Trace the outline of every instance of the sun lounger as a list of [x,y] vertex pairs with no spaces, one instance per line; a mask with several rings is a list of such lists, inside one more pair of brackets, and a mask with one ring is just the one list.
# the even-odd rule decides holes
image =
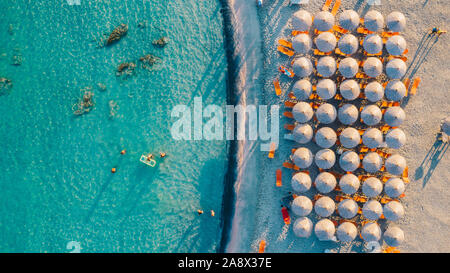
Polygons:
[[[317,49],[314,50],[314,55],[319,56],[324,56],[331,55],[332,52],[328,52],[326,53],[321,51]],[[317,60],[316,62],[316,67],[317,65]]]
[[277,49],[280,52],[290,57],[291,57],[296,53],[292,50],[282,46],[278,46]]
[[292,112],[287,111],[283,113],[284,116],[289,118],[293,118],[293,116]]
[[[370,54],[365,51],[364,50],[364,55],[368,57],[379,56],[383,55],[382,54],[382,51],[381,51],[378,53],[374,54]],[[383,62],[383,59],[380,60]]]
[[292,42],[286,41],[288,40],[280,39],[278,41],[279,44],[290,49],[292,49]]
[[406,88],[407,91],[409,88],[410,83],[410,79],[408,78],[406,78],[403,82]]
[[348,56],[350,55],[344,53],[338,48],[335,49],[335,54],[347,57]]
[[322,11],[328,11],[330,7],[332,0],[326,0],[326,1],[323,6],[322,9]]
[[420,77],[416,77],[413,82],[412,89],[411,87],[410,93],[411,95],[415,95],[417,91],[417,89],[421,81],[421,78]]
[[393,36],[401,34],[398,32],[382,32],[380,36],[383,38],[389,38]]
[[291,219],[289,215],[288,211],[286,207],[284,207],[280,210],[282,211],[282,216],[285,224],[288,225],[291,223]]
[[295,36],[301,34],[307,34],[310,32],[306,31],[301,31],[293,30],[291,33],[292,36]]
[[294,130],[295,126],[294,124],[286,124],[285,123],[284,128],[291,131]]
[[331,12],[335,17],[337,13],[341,4],[341,0],[336,0]]
[[277,96],[280,96],[281,94],[281,87],[279,81],[279,80],[277,77],[273,82],[275,90]]
[[288,162],[284,162],[283,165],[283,167],[290,169],[296,170],[299,171],[300,169],[299,167],[292,163]]
[[296,98],[293,93],[294,92],[290,92],[288,95],[289,98],[292,99],[296,99]]
[[276,172],[276,185],[277,187],[281,187],[282,185],[282,173],[281,169],[277,169]]
[[291,69],[287,68],[286,67],[281,65],[278,69],[281,73],[291,78],[293,78],[295,74],[294,73]]
[[284,106],[288,108],[292,108],[297,104],[295,102],[287,101],[285,101],[284,105],[286,105]]
[[345,29],[338,25],[334,25],[333,28],[333,30],[342,34],[344,34],[348,33],[348,30]]
[[275,148],[276,150],[276,144],[272,142],[270,146],[270,150],[268,156],[268,158],[272,158],[270,159],[274,158]]
[[258,253],[264,253],[266,244],[265,240],[261,240],[260,245],[259,243],[259,248]]
[[382,253],[400,253],[400,251],[395,247],[391,247],[389,246],[385,248],[382,251]]
[[370,34],[374,32],[370,31],[367,29],[363,27],[358,27],[357,29],[357,33],[364,34]]

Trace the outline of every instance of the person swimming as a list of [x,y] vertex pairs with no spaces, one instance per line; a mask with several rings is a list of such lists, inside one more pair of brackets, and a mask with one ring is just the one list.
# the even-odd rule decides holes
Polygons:
[[161,152],[159,153],[161,158],[163,158],[167,155],[166,154],[165,152]]
[[147,157],[147,160],[150,161],[153,159],[153,154],[149,154]]
[[197,210],[198,215],[199,215],[203,214],[203,210]]

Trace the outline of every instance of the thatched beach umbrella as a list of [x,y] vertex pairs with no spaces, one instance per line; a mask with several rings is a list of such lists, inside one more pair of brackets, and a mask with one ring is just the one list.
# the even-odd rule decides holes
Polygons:
[[401,107],[397,106],[392,106],[394,107],[389,107],[386,111],[384,115],[384,120],[389,126],[396,127],[400,126],[403,122],[406,116],[404,111]]
[[367,12],[364,18],[364,25],[367,29],[371,31],[376,32],[380,30],[384,27],[384,19],[381,13],[375,10],[370,10],[372,11]]
[[397,201],[391,201],[384,205],[383,212],[383,214],[386,219],[390,221],[397,221],[402,218],[404,217],[405,212],[403,207],[401,203]]
[[310,13],[308,11],[304,10],[299,10],[293,14],[292,22],[292,26],[294,30],[301,31],[308,31],[310,28],[312,24],[312,17]]
[[372,198],[377,196],[381,193],[383,189],[383,185],[381,181],[378,178],[374,177],[369,177],[363,182],[362,189],[363,192],[367,197]]
[[318,121],[321,123],[325,124],[329,124],[335,121],[337,116],[337,112],[334,106],[328,103],[323,103],[325,104],[320,105],[316,111],[316,114],[315,112]]
[[314,231],[315,231],[315,234],[320,241],[325,241],[332,240],[334,237],[335,231],[335,227],[332,221],[328,219],[323,219],[316,223]]
[[340,14],[339,21],[339,25],[343,28],[347,30],[353,31],[354,30],[358,27],[360,22],[360,18],[357,12],[353,10],[345,10]]
[[347,100],[353,100],[359,97],[360,93],[360,88],[358,83],[354,80],[346,80],[340,84],[340,92],[343,98]]
[[334,166],[336,160],[335,153],[330,149],[323,149],[319,151],[318,151],[315,156],[315,162],[318,167],[322,169],[329,169]]
[[312,108],[309,103],[303,102],[298,102],[293,108],[292,112],[295,120],[300,123],[305,123],[309,121],[312,117],[314,113]]
[[353,35],[351,34],[344,34],[340,39],[338,43],[338,47],[342,53],[349,55],[351,55],[358,51],[359,45],[358,39]]
[[363,214],[364,217],[370,220],[375,220],[379,219],[383,211],[382,205],[377,201],[375,200],[368,200],[364,205],[362,210]]
[[339,139],[342,145],[346,148],[353,148],[360,144],[361,138],[359,133],[357,129],[350,127],[346,127],[341,133],[339,137]]
[[382,117],[382,113],[379,107],[375,105],[369,105],[364,107],[361,113],[361,118],[365,124],[370,125],[368,126],[373,126],[377,124],[381,121]]
[[313,67],[310,59],[309,59],[305,57],[301,57],[296,59],[295,58],[293,65],[293,71],[295,74],[297,76],[301,78],[307,77],[308,76],[312,73],[313,69]]
[[379,241],[381,238],[381,230],[378,224],[376,223],[371,222],[364,225],[361,230],[361,235],[364,241],[367,242]]
[[336,62],[334,58],[329,56],[324,56],[326,57],[322,57],[318,60],[317,67],[317,72],[323,77],[331,77],[336,71]]
[[356,170],[359,166],[360,165],[360,161],[359,157],[357,153],[353,151],[346,151],[341,155],[339,160],[339,164],[342,169],[347,172],[352,172]]
[[315,186],[317,190],[321,193],[325,194],[331,192],[336,186],[336,178],[330,173],[326,172],[322,172],[316,177],[315,182]]
[[345,199],[339,203],[338,208],[339,215],[343,217],[343,218],[350,219],[354,217],[357,213],[359,208],[357,204],[354,200],[350,199]]
[[402,179],[398,178],[390,178],[386,183],[384,189],[385,193],[390,197],[392,198],[396,198],[403,194],[405,190],[405,185]]
[[366,52],[370,54],[377,54],[381,52],[383,48],[383,42],[380,36],[376,34],[371,34],[366,36],[363,42],[363,47]]
[[312,127],[308,124],[297,124],[293,131],[292,135],[295,142],[302,144],[306,144],[307,143],[312,139],[313,135],[313,131]]
[[325,196],[321,197],[315,202],[314,207],[315,213],[321,217],[329,217],[335,210],[335,204],[333,200],[329,197],[328,196]]
[[405,29],[406,23],[406,19],[404,15],[400,12],[396,11],[394,11],[387,16],[386,21],[387,26],[389,29],[390,30],[394,32],[401,32]]
[[294,95],[297,100],[308,100],[312,93],[312,85],[309,80],[303,79],[298,81],[294,84],[292,91]]
[[405,74],[407,69],[406,63],[403,60],[395,58],[388,62],[388,63],[386,66],[386,73],[390,79],[398,79],[402,78]]
[[318,146],[322,148],[328,148],[332,147],[335,143],[337,139],[337,136],[334,130],[328,127],[321,127],[317,132],[315,136],[315,141]]
[[397,247],[401,245],[403,243],[404,239],[404,232],[399,227],[393,226],[389,226],[386,230],[383,235],[383,239],[386,243],[388,245],[393,247]]
[[383,143],[383,135],[381,131],[379,129],[375,128],[370,128],[365,131],[362,137],[363,143],[367,147],[372,149],[380,147]]
[[302,172],[298,172],[292,177],[291,181],[291,185],[294,191],[302,193],[307,191],[311,188],[312,182],[310,175],[306,173]]
[[354,58],[348,57],[340,61],[339,66],[339,72],[342,73],[340,74],[346,78],[352,78],[357,74],[359,67],[357,62]]
[[372,81],[374,82],[370,82],[366,87],[365,86],[364,93],[367,99],[371,102],[376,102],[382,99],[384,95],[384,89],[382,85],[378,82],[376,81]]
[[406,94],[406,88],[402,81],[398,80],[393,80],[387,83],[385,90],[385,93],[387,100],[394,101],[399,101],[403,99],[403,98]]
[[307,168],[312,164],[313,160],[313,155],[310,150],[304,147],[299,147],[301,148],[296,149],[292,158],[294,164],[300,168]]
[[335,36],[330,32],[323,32],[316,37],[315,42],[317,49],[323,52],[330,52],[335,49],[337,41]]
[[398,56],[402,55],[405,51],[407,47],[407,45],[406,41],[403,37],[399,35],[396,35],[389,38],[386,43],[386,48],[389,54],[396,56]]
[[312,45],[312,41],[309,35],[307,34],[299,34],[292,38],[292,46],[296,53],[304,54],[308,53],[311,49]]
[[387,158],[385,165],[387,171],[392,174],[395,175],[401,175],[406,167],[406,161],[404,157],[398,154],[394,154]]
[[339,182],[339,186],[343,193],[347,194],[351,194],[349,195],[356,193],[360,186],[360,182],[358,178],[358,177],[353,174],[346,174],[340,178]]
[[313,23],[315,28],[320,31],[327,31],[331,29],[334,25],[335,23],[335,19],[333,14],[327,11],[320,11],[315,15]]
[[338,118],[340,122],[346,125],[350,125],[357,121],[359,114],[358,109],[352,104],[344,104],[343,106],[339,108],[338,113]]
[[293,228],[294,234],[298,237],[303,238],[309,238],[312,232],[313,224],[311,220],[309,218],[305,217],[300,217],[302,218],[298,218],[294,223]]
[[320,98],[324,100],[326,100],[330,99],[334,97],[336,93],[336,85],[333,80],[327,79],[323,79],[318,82],[316,91]]
[[380,76],[383,70],[383,65],[380,59],[379,59],[375,57],[370,57],[364,62],[363,67],[363,69],[367,76],[374,78]]
[[383,163],[381,157],[375,152],[370,152],[364,156],[362,164],[363,164],[363,167],[366,171],[370,173],[374,173],[381,169]]
[[338,226],[336,233],[338,240],[344,242],[349,242],[353,241],[356,237],[358,232],[356,226],[353,224],[349,222],[344,222]]
[[442,132],[449,136],[450,136],[450,117],[448,117],[443,121],[442,126]]
[[293,201],[291,207],[291,209],[295,215],[300,216],[306,216],[310,214],[312,210],[312,202],[308,197],[304,196],[297,196]]

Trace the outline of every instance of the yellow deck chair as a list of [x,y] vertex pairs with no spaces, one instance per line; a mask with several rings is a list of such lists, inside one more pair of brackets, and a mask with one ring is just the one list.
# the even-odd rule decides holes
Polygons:
[[336,0],[331,12],[335,17],[337,13],[341,4],[341,0]]

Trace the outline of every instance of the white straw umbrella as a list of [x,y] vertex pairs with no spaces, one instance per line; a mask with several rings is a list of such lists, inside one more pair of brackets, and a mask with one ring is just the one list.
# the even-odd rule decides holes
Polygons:
[[293,108],[292,112],[295,120],[300,123],[305,123],[309,121],[312,117],[314,113],[311,106],[308,103],[304,102],[298,102]]
[[390,197],[392,198],[396,198],[403,194],[405,190],[405,185],[402,179],[398,178],[390,178],[386,183],[384,189],[385,193]]
[[368,126],[373,126],[377,124],[381,121],[382,117],[382,113],[379,107],[375,105],[369,105],[364,107],[361,113],[361,118],[365,124],[370,125]]
[[404,239],[404,233],[399,227],[393,226],[389,226],[386,230],[383,235],[383,238],[387,245],[394,247],[398,247],[399,246],[403,243]]
[[403,122],[406,116],[404,111],[401,107],[397,106],[392,106],[394,107],[389,107],[386,111],[384,115],[384,120],[389,126],[396,127],[400,126]]
[[321,172],[316,178],[314,183],[317,190],[321,193],[325,194],[331,192],[335,188],[337,183],[336,179],[331,173],[325,172]]
[[367,29],[371,31],[376,32],[380,30],[384,27],[384,19],[381,13],[377,11],[373,10],[370,10],[372,11],[367,12],[364,18],[364,25]]
[[333,239],[334,237],[335,231],[335,227],[332,221],[328,219],[322,219],[316,223],[314,231],[315,231],[315,234],[320,241],[328,241]]
[[404,217],[405,212],[403,207],[401,203],[397,201],[391,201],[384,205],[383,212],[383,214],[386,219],[390,221],[397,221],[402,218]]
[[329,217],[335,210],[335,204],[333,200],[329,197],[328,196],[325,196],[321,197],[315,202],[314,207],[315,213],[321,217]]
[[313,135],[313,131],[312,127],[308,124],[297,124],[293,131],[292,135],[295,142],[302,144],[306,144],[307,143],[312,139]]
[[333,14],[327,11],[319,11],[315,16],[313,21],[314,25],[315,28],[320,31],[327,31],[331,29],[334,25],[335,23],[335,19]]
[[316,91],[318,95],[321,99],[326,100],[330,99],[334,97],[336,93],[336,87],[335,82],[329,79],[323,79],[319,81],[316,88],[317,88],[317,91]]
[[359,114],[358,109],[352,104],[344,104],[343,106],[339,108],[338,113],[338,118],[340,122],[346,125],[350,125],[357,121]]
[[363,161],[362,163],[365,170],[370,173],[374,173],[381,169],[382,165],[382,160],[380,156],[375,152],[371,152],[364,156]]
[[377,54],[381,52],[383,48],[383,42],[380,36],[376,34],[371,34],[366,36],[363,42],[363,47],[365,51],[369,54]]
[[360,134],[359,133],[357,129],[350,127],[346,127],[341,133],[339,137],[341,143],[345,148],[349,148],[350,149],[355,147],[360,144],[361,140]]
[[350,34],[344,34],[340,39],[338,43],[338,47],[342,53],[349,55],[351,55],[358,51],[359,45],[358,40],[354,35]]
[[335,153],[330,149],[323,149],[319,151],[318,151],[315,156],[315,162],[318,167],[322,169],[329,169],[334,166],[336,160]]
[[358,178],[358,177],[353,174],[346,174],[340,178],[339,182],[339,186],[343,193],[344,192],[346,194],[353,194],[357,192],[360,186],[360,182]]
[[364,241],[367,242],[375,242],[380,240],[381,238],[381,230],[377,223],[376,223],[371,222],[364,225],[361,230],[361,235]]
[[374,78],[378,77],[382,73],[383,69],[383,65],[380,59],[379,59],[375,57],[370,57],[364,62],[363,67],[363,69],[367,76]]
[[374,177],[369,177],[363,182],[362,189],[363,192],[367,197],[372,198],[377,196],[381,193],[383,189],[383,185],[381,181],[378,178]]
[[293,71],[295,74],[297,76],[301,78],[307,77],[308,76],[312,73],[313,67],[310,59],[309,59],[305,57],[302,57],[295,59],[293,65]]
[[312,17],[310,13],[308,11],[304,10],[299,10],[293,14],[292,22],[292,26],[294,30],[301,31],[308,31],[310,28],[312,24]]
[[341,155],[339,160],[339,164],[342,169],[347,172],[352,172],[356,170],[359,166],[360,165],[360,161],[359,157],[357,153],[353,151],[346,151]]
[[347,100],[353,100],[359,97],[360,93],[360,88],[358,83],[354,80],[345,80],[340,86],[340,92],[343,98]]
[[298,218],[294,223],[293,228],[294,234],[298,237],[303,238],[309,238],[312,232],[313,224],[311,220],[307,217],[300,217],[302,218]]
[[394,32],[401,32],[405,29],[406,23],[406,19],[404,15],[400,12],[396,11],[394,11],[387,16],[386,21],[387,26],[389,29],[390,30]]
[[407,47],[407,45],[406,41],[403,37],[399,35],[396,35],[389,38],[386,43],[386,48],[389,54],[396,56],[398,56],[402,55],[405,51]]
[[390,174],[397,175],[401,175],[406,167],[406,161],[404,157],[398,154],[394,154],[387,158],[385,165],[386,169]]
[[294,95],[297,100],[308,100],[312,93],[312,85],[309,80],[303,79],[298,81],[294,84],[292,91]]
[[363,214],[364,217],[370,220],[376,220],[380,218],[382,214],[383,210],[382,206],[378,201],[374,200],[368,200],[364,205],[362,210]]
[[339,21],[340,26],[345,29],[348,30],[352,31],[356,29],[358,26],[360,22],[360,18],[358,14],[358,13],[353,10],[345,10],[340,14]]
[[310,150],[304,147],[300,147],[294,152],[293,159],[294,164],[300,168],[307,168],[312,164],[313,160],[313,155]]
[[397,58],[395,58],[388,62],[388,63],[386,66],[386,73],[390,79],[398,79],[402,78],[405,74],[407,69],[406,63],[402,60]]
[[343,217],[343,218],[350,219],[354,217],[357,213],[359,208],[357,204],[354,200],[350,199],[345,199],[339,203],[338,208],[339,215]]
[[334,58],[329,56],[324,56],[326,57],[322,57],[318,60],[317,67],[317,72],[323,77],[328,78],[326,77],[331,77],[336,71],[336,62]]
[[376,102],[382,99],[384,95],[384,89],[382,85],[376,81],[372,81],[374,82],[370,82],[366,87],[365,86],[364,93],[367,99],[371,102]]
[[328,148],[332,147],[335,143],[337,139],[337,136],[334,130],[328,127],[321,127],[317,132],[315,136],[315,141],[318,146],[322,148]]
[[362,137],[363,143],[367,147],[372,149],[380,147],[383,143],[383,135],[381,131],[379,129],[375,128],[370,128],[365,131]]
[[359,67],[357,62],[354,58],[348,57],[340,61],[339,66],[339,72],[342,73],[340,74],[346,78],[352,78],[357,74]]
[[320,105],[316,111],[316,114],[315,112],[318,121],[321,123],[325,124],[329,124],[335,121],[337,116],[337,112],[334,106],[330,104],[326,103],[325,103],[321,105]]
[[312,202],[308,197],[304,196],[297,196],[293,201],[291,207],[291,209],[295,215],[300,216],[306,216],[310,214],[312,210]]
[[393,80],[389,82],[388,83],[385,89],[385,94],[387,99],[391,101],[400,101],[406,94],[406,88],[404,84],[399,80]]
[[291,185],[294,191],[302,193],[307,191],[311,188],[312,182],[311,178],[309,175],[309,174],[302,172],[298,172],[292,177],[291,181]]
[[355,225],[349,222],[344,222],[338,226],[336,233],[336,235],[339,241],[346,242],[350,242],[354,240],[356,238],[357,234],[357,229]]
[[442,132],[449,136],[450,136],[450,117],[447,117],[443,122],[441,128]]
[[307,34],[299,34],[292,38],[292,46],[296,53],[305,54],[309,52],[312,46],[312,41],[309,35]]
[[335,36],[330,32],[323,32],[316,37],[315,42],[317,49],[322,52],[330,52],[335,49],[337,41]]

